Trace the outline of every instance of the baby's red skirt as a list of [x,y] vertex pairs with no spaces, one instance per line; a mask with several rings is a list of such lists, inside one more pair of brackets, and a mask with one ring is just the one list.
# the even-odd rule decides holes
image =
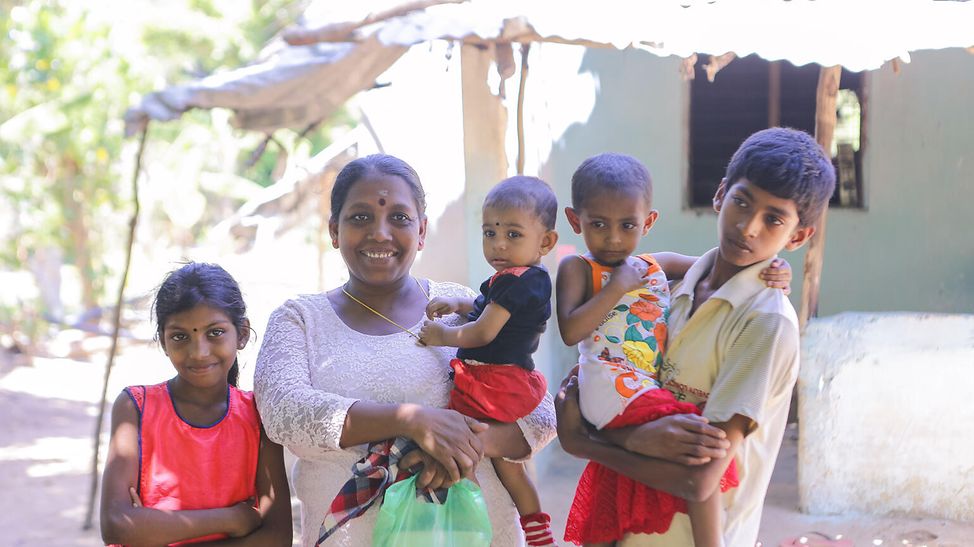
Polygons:
[[467,416],[480,420],[487,419],[505,423],[512,423],[534,411],[543,399],[547,389],[546,378],[538,371],[528,371],[518,365],[472,364],[454,358],[450,363],[453,373],[454,387],[450,393],[448,408],[454,409]]
[[[686,503],[684,499],[656,490],[594,462],[589,462],[580,478],[566,526],[565,540],[576,544],[618,541],[626,534],[649,534],[664,533],[669,529],[673,516],[678,512],[687,513]],[[693,404],[677,401],[670,391],[661,388],[646,392],[630,403],[623,412],[606,425],[607,429],[643,424],[667,415],[689,413],[700,414],[699,409]],[[732,461],[721,480],[721,493],[739,484],[735,463]]]

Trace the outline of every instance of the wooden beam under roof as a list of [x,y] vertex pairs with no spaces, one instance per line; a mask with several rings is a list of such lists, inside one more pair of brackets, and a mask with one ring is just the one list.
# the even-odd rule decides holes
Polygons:
[[[799,323],[800,328],[803,332],[810,318],[817,315],[820,285],[820,279],[823,261],[826,228],[827,206],[823,211],[805,257]],[[838,66],[820,68],[816,97],[815,139],[829,156],[837,120],[836,105],[842,67]]]

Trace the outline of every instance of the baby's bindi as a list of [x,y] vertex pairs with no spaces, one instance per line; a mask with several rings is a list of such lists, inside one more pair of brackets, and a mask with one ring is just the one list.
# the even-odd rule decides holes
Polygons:
[[384,198],[380,198],[378,201],[379,206],[384,206],[386,205],[386,201]]

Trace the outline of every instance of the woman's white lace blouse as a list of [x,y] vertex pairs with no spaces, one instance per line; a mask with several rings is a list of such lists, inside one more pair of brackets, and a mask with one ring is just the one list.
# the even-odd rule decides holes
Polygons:
[[[292,476],[293,487],[302,504],[302,544],[313,547],[324,513],[341,486],[351,475],[351,466],[365,454],[365,445],[340,450],[339,443],[348,408],[359,399],[385,403],[409,403],[445,408],[452,385],[449,379],[449,360],[455,355],[455,348],[418,346],[411,336],[403,332],[386,335],[367,335],[351,329],[337,316],[325,293],[290,299],[272,314],[264,335],[255,370],[254,389],[258,408],[268,437],[288,448],[298,457]],[[524,545],[513,503],[486,460],[476,470],[493,524],[493,546]],[[533,453],[545,446],[555,435],[555,418],[552,400],[548,395],[537,409],[518,423]],[[324,543],[329,546],[371,546],[371,533],[378,510],[376,506],[350,522]],[[457,284],[430,282],[430,296],[473,296],[471,289]],[[447,324],[460,324],[460,318],[455,315],[443,318]],[[410,329],[418,332],[419,323]]]

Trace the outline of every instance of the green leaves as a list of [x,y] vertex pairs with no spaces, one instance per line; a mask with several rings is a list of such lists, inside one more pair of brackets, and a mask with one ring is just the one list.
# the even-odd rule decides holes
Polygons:
[[[0,164],[0,268],[20,269],[39,248],[58,247],[82,276],[84,306],[96,305],[102,287],[118,266],[112,247],[120,245],[128,222],[133,146],[123,135],[123,113],[142,95],[170,83],[192,79],[187,70],[210,71],[232,68],[248,62],[281,26],[293,22],[291,2],[217,2],[210,0],[138,0],[88,3],[63,0],[20,2],[0,1],[0,59]],[[205,173],[235,176],[237,150],[259,140],[260,135],[242,143],[222,121],[214,122],[209,112],[193,112],[178,124],[155,125],[150,140],[147,164],[156,184],[182,177],[197,185]],[[198,150],[204,159],[195,173],[182,168],[186,157],[167,147],[186,132],[189,150]],[[165,222],[165,216],[153,213],[151,201],[145,203],[145,222]],[[164,246],[170,228],[153,230]],[[220,125],[224,135],[213,136]]]

